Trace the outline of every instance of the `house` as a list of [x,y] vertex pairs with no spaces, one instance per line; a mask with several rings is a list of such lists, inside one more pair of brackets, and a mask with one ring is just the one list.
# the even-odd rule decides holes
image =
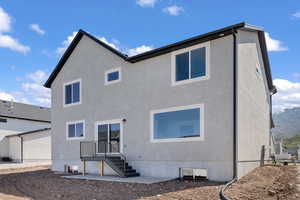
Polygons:
[[277,91],[273,85],[264,32],[261,28],[244,23],[240,23],[130,57],[107,45],[85,31],[80,30],[68,48],[45,84],[52,92],[52,170],[63,171],[65,165],[78,166],[82,172],[94,173],[117,174],[125,177],[140,175],[145,176],[178,178],[180,168],[205,169],[209,180],[223,181],[242,176],[259,165],[262,146],[268,147],[270,143],[271,115],[271,96]]
[[11,158],[14,162],[51,162],[51,142],[50,129],[51,125],[50,118],[50,110],[49,108],[30,105],[8,101],[0,100],[0,158],[7,157]]

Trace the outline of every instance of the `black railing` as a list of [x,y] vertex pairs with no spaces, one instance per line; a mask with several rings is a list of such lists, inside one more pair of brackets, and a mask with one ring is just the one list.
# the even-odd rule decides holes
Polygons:
[[93,158],[97,159],[98,157],[102,157],[101,159],[105,158],[104,159],[104,160],[108,159],[110,160],[114,158],[112,157],[119,157],[122,161],[123,159],[123,169],[119,169],[123,171],[124,175],[126,171],[126,156],[119,152],[115,153],[112,153],[108,152],[108,142],[106,141],[83,141],[81,142],[80,143],[80,157],[81,159],[90,158],[94,159]]
[[96,150],[96,148],[97,146],[95,141],[84,141],[80,142],[80,158],[87,157],[96,157],[97,148]]

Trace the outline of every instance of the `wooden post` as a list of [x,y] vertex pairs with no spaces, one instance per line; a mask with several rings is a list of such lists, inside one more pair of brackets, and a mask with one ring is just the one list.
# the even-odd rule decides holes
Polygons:
[[260,167],[264,166],[265,150],[265,145],[262,145],[261,152],[261,158],[260,163]]
[[103,176],[104,176],[104,161],[103,160],[98,164],[100,164],[99,169],[100,167],[100,175]]
[[85,176],[86,172],[86,161],[84,159],[83,164],[83,176]]

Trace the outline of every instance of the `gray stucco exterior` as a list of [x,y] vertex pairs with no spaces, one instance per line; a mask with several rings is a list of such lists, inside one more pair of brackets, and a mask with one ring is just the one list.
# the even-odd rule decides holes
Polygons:
[[[123,129],[121,147],[129,162],[141,175],[159,177],[178,177],[180,167],[206,168],[209,180],[226,181],[232,179],[233,175],[233,87],[233,36],[229,35],[208,42],[210,46],[209,67],[209,79],[182,85],[171,86],[171,72],[172,52],[131,64],[84,35],[57,76],[51,86],[52,96],[52,169],[56,171],[63,171],[65,164],[82,166],[80,159],[80,141],[90,141],[95,140],[95,122],[119,119],[126,119],[126,122],[122,122]],[[263,144],[268,145],[269,129],[269,107],[268,90],[264,89],[266,82],[254,78],[251,74],[248,78],[248,73],[253,67],[252,59],[257,59],[261,63],[261,54],[255,57],[260,47],[252,48],[257,43],[257,34],[244,31],[238,33],[238,64],[243,66],[238,72],[239,81],[238,104],[239,111],[238,116],[238,160],[259,160],[259,155],[256,150]],[[154,110],[182,106],[193,105],[196,104],[204,104],[204,141],[195,141],[152,143],[150,136],[150,112]],[[65,83],[81,79],[81,104],[64,107],[63,87]],[[76,140],[66,140],[66,122],[85,120],[85,138]],[[121,68],[122,74],[121,82],[110,85],[104,85],[105,71],[115,68]],[[255,166],[250,165],[238,164],[239,174],[244,174]],[[98,165],[94,163],[88,163],[88,172],[98,172]],[[260,124],[263,119],[263,126],[257,126],[256,122]],[[252,145],[244,145],[248,140]],[[258,98],[249,98],[257,94]],[[246,87],[252,89],[245,92]],[[259,142],[255,142],[259,134]],[[249,120],[254,123],[248,124]]]
[[262,145],[264,145],[266,149],[266,159],[269,159],[271,134],[270,130],[271,124],[270,114],[271,104],[270,93],[267,87],[266,75],[264,65],[261,54],[260,46],[256,32],[243,31],[239,31],[238,36],[238,93],[237,102],[238,106],[237,111],[238,111],[237,122],[238,129],[237,144],[238,148],[237,149],[238,154],[237,158],[238,166],[237,176],[240,177],[246,174],[254,168],[259,166]]

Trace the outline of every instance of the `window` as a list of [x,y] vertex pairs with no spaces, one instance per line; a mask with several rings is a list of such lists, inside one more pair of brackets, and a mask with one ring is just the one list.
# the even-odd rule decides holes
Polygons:
[[68,106],[69,105],[80,104],[81,102],[81,80],[77,80],[66,84],[64,84],[64,105]]
[[4,118],[0,118],[0,123],[6,123],[7,121],[8,120]]
[[209,78],[209,43],[204,43],[206,44],[202,44],[198,45],[185,49],[174,52],[173,51],[172,58],[172,85],[176,85],[188,83],[201,80],[205,80]]
[[118,69],[113,69],[105,72],[105,85],[110,85],[108,84],[116,83],[121,81],[121,68],[116,68]]
[[115,120],[100,122],[96,122],[96,138],[95,136],[97,143],[97,152],[100,153],[118,153],[122,152],[122,120],[117,119],[119,120]]
[[179,141],[183,141],[204,140],[204,129],[203,125],[204,117],[204,108],[202,104],[198,105],[195,105],[164,109],[165,110],[157,110],[151,112],[151,142],[166,142]]
[[84,125],[84,121],[79,121],[75,122],[68,122],[67,125],[67,139],[71,139],[84,138],[84,131],[85,133],[84,128],[85,130]]

